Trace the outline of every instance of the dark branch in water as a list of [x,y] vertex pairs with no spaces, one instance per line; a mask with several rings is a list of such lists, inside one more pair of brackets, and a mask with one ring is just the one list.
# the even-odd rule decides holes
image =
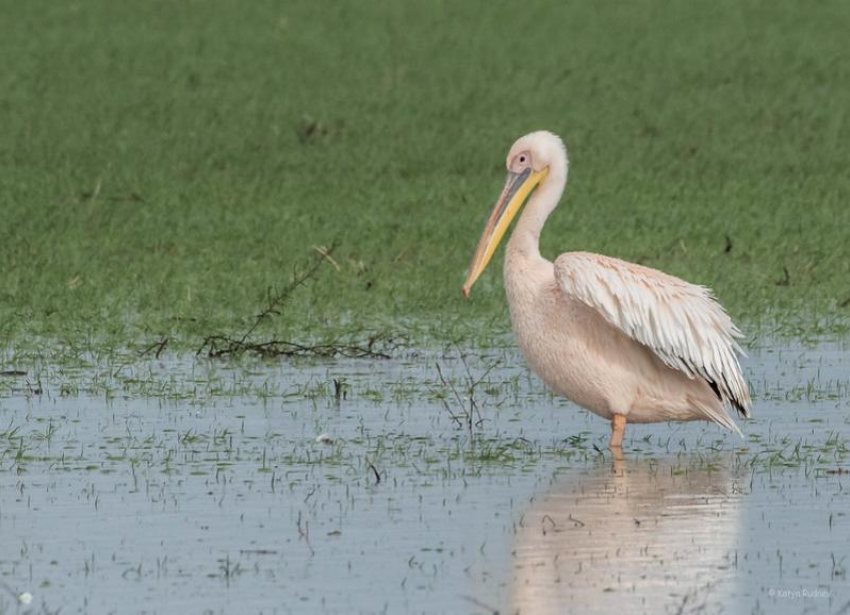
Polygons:
[[168,344],[170,340],[167,336],[161,340],[150,345],[141,351],[139,352],[140,356],[144,356],[153,353],[156,359],[159,359],[162,353]]
[[292,294],[296,290],[304,284],[315,275],[326,259],[330,257],[337,246],[335,242],[331,247],[318,254],[308,268],[302,272],[296,273],[291,283],[275,294],[270,287],[267,292],[267,305],[255,318],[254,322],[239,340],[242,344],[252,335],[259,325],[272,315],[279,315],[282,307]]
[[490,605],[483,602],[474,597],[466,595],[461,595],[460,597],[476,606],[481,609],[485,610],[487,612],[491,615],[499,615],[499,610],[494,608]]
[[366,458],[366,462],[368,466],[372,471],[373,472],[376,479],[376,485],[381,483],[381,476],[379,472],[373,463],[370,459]]
[[314,258],[310,265],[302,271],[296,271],[291,282],[281,290],[268,289],[266,304],[255,317],[251,325],[240,335],[233,336],[218,334],[205,337],[197,352],[215,358],[238,356],[248,353],[264,358],[285,357],[322,357],[367,358],[386,359],[390,358],[389,351],[394,348],[393,338],[386,335],[374,335],[361,342],[335,342],[316,344],[304,344],[288,340],[275,339],[256,341],[252,339],[259,326],[273,316],[281,315],[284,305],[295,291],[316,275],[323,263],[328,262],[337,266],[331,255],[337,246],[333,244],[330,248],[316,248]]
[[485,382],[492,370],[501,364],[501,360],[496,361],[488,366],[484,372],[478,377],[474,377],[463,352],[458,350],[459,358],[466,371],[466,382],[462,392],[453,381],[445,376],[439,363],[435,364],[441,388],[445,392],[450,392],[457,404],[458,412],[453,411],[451,406],[446,398],[441,399],[444,407],[453,421],[460,427],[465,425],[472,434],[474,427],[480,427],[484,421],[475,394],[477,388]]
[[294,342],[274,339],[260,342],[252,342],[221,335],[213,335],[205,338],[197,354],[206,353],[211,359],[250,353],[265,358],[281,357],[366,358],[390,359],[389,351],[395,348],[392,337],[376,335],[369,338],[363,343],[348,343],[302,344]]

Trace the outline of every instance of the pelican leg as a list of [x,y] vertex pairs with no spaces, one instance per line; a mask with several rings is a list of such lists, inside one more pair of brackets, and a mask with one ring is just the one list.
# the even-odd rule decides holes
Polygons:
[[626,423],[626,415],[614,414],[612,421],[612,433],[608,448],[614,451],[621,451],[624,435]]

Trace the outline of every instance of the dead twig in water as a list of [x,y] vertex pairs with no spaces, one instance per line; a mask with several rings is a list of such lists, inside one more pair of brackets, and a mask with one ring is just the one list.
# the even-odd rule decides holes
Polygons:
[[345,400],[347,396],[348,388],[345,378],[339,377],[341,378],[333,378],[332,382],[334,386],[334,397],[336,401],[337,406],[341,405],[341,401]]
[[[444,376],[442,369],[439,363],[435,363],[435,365],[442,388],[450,390],[461,408],[465,408],[465,403],[454,384]],[[460,416],[453,413],[447,401],[443,400],[444,406],[449,413],[452,419],[457,423],[459,427],[463,425],[463,423]],[[468,419],[469,415],[465,413]]]
[[289,298],[293,292],[307,282],[310,278],[314,276],[326,259],[330,258],[331,253],[336,249],[336,242],[331,247],[319,253],[310,266],[304,271],[295,273],[291,282],[283,289],[273,294],[271,288],[268,289],[267,296],[268,301],[266,306],[260,313],[256,315],[254,323],[248,329],[241,338],[239,342],[244,343],[254,332],[261,323],[271,316],[280,314],[280,309]]
[[373,472],[375,476],[376,480],[376,485],[381,483],[381,476],[379,472],[373,463],[369,458],[365,458],[366,462],[368,466]]
[[237,340],[220,334],[206,337],[198,353],[206,351],[207,356],[214,358],[239,355],[249,353],[265,358],[281,357],[366,358],[389,359],[390,355],[388,351],[394,348],[394,337],[377,335],[368,338],[364,343],[335,342],[320,344],[302,344],[290,341],[274,339],[260,342]]
[[315,555],[315,552],[310,542],[309,533],[309,522],[305,521],[304,528],[302,528],[301,519],[301,513],[299,510],[297,521],[297,528],[299,535],[299,537],[304,539],[310,551],[311,555]]
[[250,353],[263,358],[286,357],[318,357],[371,358],[386,359],[390,358],[389,352],[393,347],[393,337],[386,335],[373,335],[363,342],[356,343],[346,342],[336,342],[317,344],[304,344],[287,340],[274,339],[261,341],[251,340],[258,328],[272,316],[280,315],[284,305],[295,291],[316,275],[323,263],[327,261],[339,270],[339,265],[331,256],[337,244],[333,243],[329,248],[321,247],[314,247],[315,255],[310,265],[302,271],[295,271],[291,282],[281,290],[268,289],[266,303],[262,310],[255,316],[253,322],[241,335],[233,336],[218,334],[206,336],[195,354],[205,353],[208,357],[215,358],[240,355]]
[[475,396],[476,390],[487,378],[492,371],[501,364],[501,360],[496,361],[488,366],[478,378],[474,377],[464,354],[459,351],[459,356],[466,373],[466,381],[463,392],[459,391],[454,382],[445,376],[439,363],[435,363],[440,384],[444,391],[450,391],[453,397],[462,411],[459,413],[453,412],[447,400],[443,399],[443,404],[453,421],[461,428],[465,424],[471,433],[475,427],[479,427],[485,422],[480,412],[480,408]]
[[166,337],[161,340],[150,345],[144,349],[139,352],[139,356],[144,356],[154,352],[155,359],[159,359],[161,354],[167,346],[171,338]]

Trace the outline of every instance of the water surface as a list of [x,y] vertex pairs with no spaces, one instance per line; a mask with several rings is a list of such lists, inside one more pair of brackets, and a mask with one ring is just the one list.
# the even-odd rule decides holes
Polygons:
[[[548,394],[512,349],[469,353],[463,362],[456,351],[411,353],[393,361],[361,361],[223,364],[190,358],[52,368],[25,365],[28,375],[2,377],[0,393],[0,613],[24,612],[15,596],[25,591],[34,594],[31,610],[68,613],[612,613],[850,613],[848,469],[850,352],[842,343],[814,347],[774,346],[754,351],[745,366],[755,390],[754,420],[741,424],[746,440],[707,424],[629,426],[622,462],[607,453],[608,423]],[[473,430],[468,426],[469,387],[490,369],[474,389]]]

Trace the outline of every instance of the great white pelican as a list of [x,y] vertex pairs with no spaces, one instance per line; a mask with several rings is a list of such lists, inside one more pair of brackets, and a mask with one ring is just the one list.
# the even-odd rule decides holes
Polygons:
[[520,349],[534,372],[555,392],[611,422],[610,449],[620,452],[627,421],[635,423],[700,420],[711,421],[741,434],[725,407],[733,406],[743,418],[749,418],[750,394],[737,357],[742,351],[736,340],[742,335],[708,288],[690,283],[657,270],[610,257],[584,252],[567,252],[551,262],[540,255],[539,237],[545,222],[559,202],[567,183],[568,154],[560,137],[541,130],[522,137],[513,144],[507,157],[507,182],[485,226],[463,287],[465,297],[487,266],[514,217],[526,204],[506,247],[504,278],[512,325]]

